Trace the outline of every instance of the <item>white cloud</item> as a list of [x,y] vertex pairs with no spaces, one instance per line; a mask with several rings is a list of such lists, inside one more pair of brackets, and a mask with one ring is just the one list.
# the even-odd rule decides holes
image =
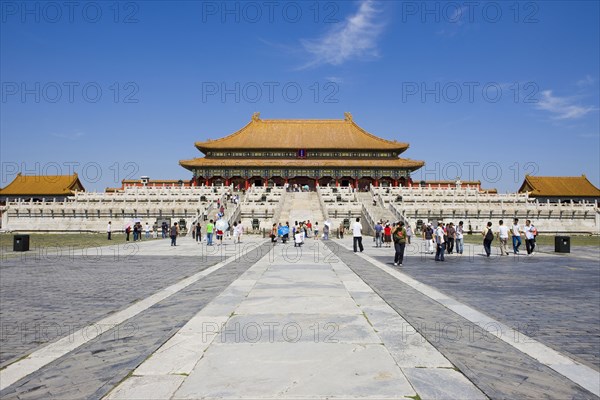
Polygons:
[[571,98],[554,96],[551,90],[546,90],[541,92],[541,98],[536,105],[536,108],[550,112],[555,114],[555,119],[576,119],[598,109],[591,106],[583,106],[575,104]]
[[73,133],[52,133],[51,135],[58,138],[69,140],[76,140],[84,136],[84,133],[80,132],[75,132]]
[[377,42],[385,25],[382,21],[381,10],[377,9],[372,0],[363,0],[357,13],[345,19],[320,38],[311,40],[305,39],[301,40],[304,50],[310,54],[311,58],[304,68],[325,64],[340,65],[349,60],[378,57]]
[[583,79],[579,80],[576,82],[577,86],[581,87],[593,85],[596,81],[596,79],[590,75],[586,75]]

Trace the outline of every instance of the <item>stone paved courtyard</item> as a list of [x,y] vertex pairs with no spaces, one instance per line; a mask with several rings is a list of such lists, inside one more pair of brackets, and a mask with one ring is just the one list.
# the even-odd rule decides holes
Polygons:
[[263,239],[250,237],[240,246],[205,247],[183,237],[175,248],[165,240],[137,244],[135,250],[102,248],[101,255],[75,254],[65,258],[9,258],[0,266],[1,344],[0,397],[15,399],[53,398],[60,399],[267,398],[271,399],[366,398],[476,399],[493,398],[597,398],[600,391],[600,269],[593,253],[562,255],[539,253],[530,258],[496,257],[488,260],[480,256],[478,246],[467,247],[465,257],[448,256],[445,264],[436,263],[420,251],[420,241],[409,249],[403,268],[393,268],[391,249],[377,248],[365,237],[365,252],[353,254],[350,240],[308,241],[301,250],[290,245],[272,245]]

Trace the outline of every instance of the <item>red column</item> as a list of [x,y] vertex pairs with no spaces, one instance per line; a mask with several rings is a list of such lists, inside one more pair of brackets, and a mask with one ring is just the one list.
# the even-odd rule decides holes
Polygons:
[[229,186],[229,180],[228,177],[225,181],[225,186]]
[[338,178],[336,178],[335,181],[335,186],[338,187],[339,185]]
[[285,178],[284,180],[285,184],[288,184],[288,178]]
[[319,186],[319,183],[317,178],[315,178],[315,188]]
[[375,178],[374,185],[375,187],[379,187],[379,181],[376,179]]
[[396,187],[398,186],[398,182],[395,178],[393,181],[393,186]]
[[209,179],[206,179],[205,181],[205,185],[208,186],[209,186]]
[[249,187],[249,183],[248,179],[245,179],[245,189],[247,190]]
[[358,178],[355,178],[354,181],[354,188],[358,189]]
[[265,178],[264,185],[264,186],[268,186],[268,178]]

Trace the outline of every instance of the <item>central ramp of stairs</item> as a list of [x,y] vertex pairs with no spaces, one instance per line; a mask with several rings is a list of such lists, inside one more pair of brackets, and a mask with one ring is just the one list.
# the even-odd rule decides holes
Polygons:
[[314,222],[319,222],[319,226],[323,224],[324,217],[321,208],[318,195],[316,192],[288,192],[280,215],[279,222],[284,223],[289,221],[292,226],[296,221],[300,222],[310,220],[314,226]]

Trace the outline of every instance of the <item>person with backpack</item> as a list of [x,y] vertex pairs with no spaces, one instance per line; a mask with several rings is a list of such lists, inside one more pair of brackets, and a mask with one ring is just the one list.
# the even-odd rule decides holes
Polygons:
[[395,266],[402,266],[407,237],[407,233],[404,227],[404,222],[399,221],[396,225],[392,235],[394,243],[395,252],[394,263]]
[[483,231],[482,234],[484,238],[483,242],[483,246],[487,257],[490,257],[491,253],[491,246],[492,242],[494,239],[494,234],[491,227],[492,227],[492,221],[488,222],[486,227]]
[[171,227],[170,230],[171,246],[176,246],[176,240],[179,233],[179,229],[176,221]]

